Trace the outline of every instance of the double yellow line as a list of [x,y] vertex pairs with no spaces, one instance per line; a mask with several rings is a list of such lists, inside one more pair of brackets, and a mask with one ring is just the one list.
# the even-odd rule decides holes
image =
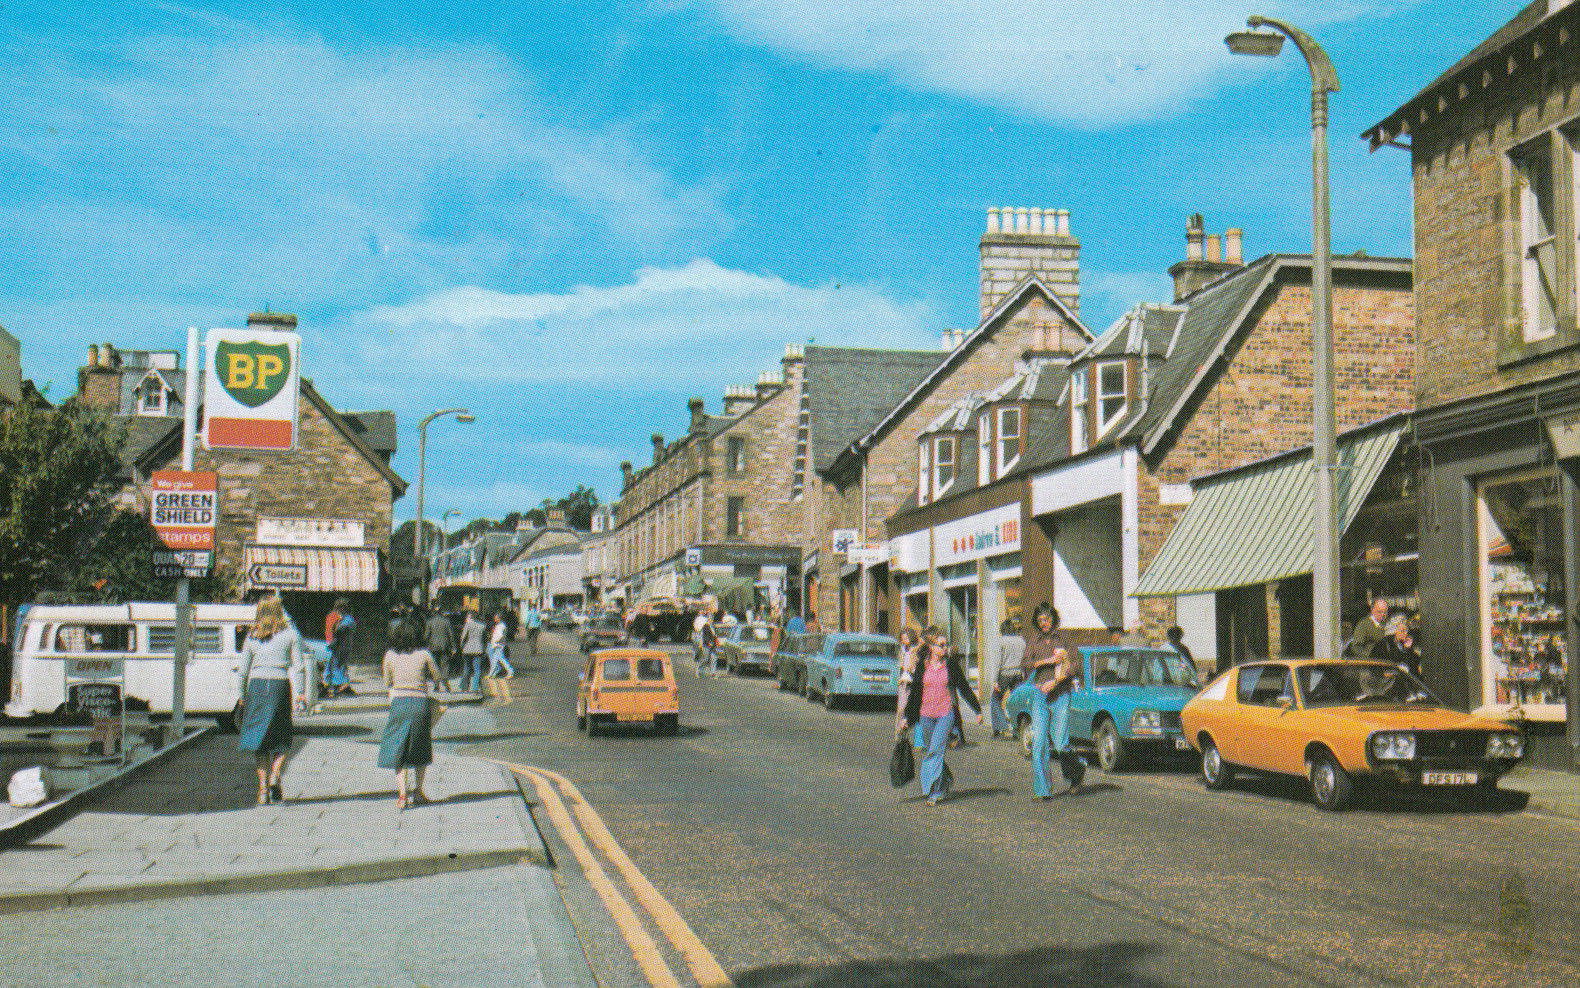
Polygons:
[[704,988],[730,988],[733,983],[690,927],[634,865],[572,782],[550,770],[501,761],[497,763],[532,783],[556,830],[575,856],[588,881],[615,922],[644,976],[654,988],[680,988],[680,984],[639,916],[603,868],[588,841],[616,868],[644,911],[684,959],[697,983]]

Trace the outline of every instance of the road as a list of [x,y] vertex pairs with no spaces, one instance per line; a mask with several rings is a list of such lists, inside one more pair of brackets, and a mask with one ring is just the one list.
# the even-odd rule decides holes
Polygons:
[[1506,807],[1471,811],[1448,804],[1372,799],[1346,814],[1322,813],[1293,782],[1242,780],[1228,793],[1207,793],[1187,767],[1112,775],[1093,770],[1083,790],[1044,803],[1030,799],[1029,767],[1014,746],[971,724],[974,743],[949,754],[957,796],[939,807],[925,807],[914,786],[897,792],[886,782],[893,710],[826,711],[761,679],[697,679],[681,658],[682,729],[675,739],[632,734],[589,738],[574,728],[573,701],[580,660],[561,636],[546,636],[544,655],[517,658],[516,701],[495,711],[500,737],[456,738],[461,750],[550,768],[574,781],[640,870],[680,913],[738,985],[1505,985],[1580,984],[1580,827]]

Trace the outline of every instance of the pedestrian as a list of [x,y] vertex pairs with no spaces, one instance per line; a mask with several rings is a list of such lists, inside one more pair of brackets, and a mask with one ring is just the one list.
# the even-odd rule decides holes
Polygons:
[[705,664],[711,676],[716,674],[715,667],[717,648],[717,632],[713,624],[714,605],[711,600],[705,600],[703,606],[693,620],[694,659],[696,675],[701,678]]
[[425,626],[425,635],[428,648],[441,672],[438,684],[441,691],[452,692],[450,678],[456,671],[453,665],[456,653],[456,641],[454,628],[449,619],[441,610],[435,607],[431,611]]
[[1026,677],[1034,682],[1042,695],[1032,701],[1032,762],[1035,799],[1051,800],[1052,790],[1050,749],[1059,756],[1062,771],[1072,790],[1084,780],[1085,762],[1069,750],[1068,716],[1070,697],[1078,676],[1078,661],[1057,632],[1059,618],[1056,610],[1044,601],[1034,612],[1034,630],[1027,640],[1021,666]]
[[485,644],[488,633],[487,626],[482,623],[475,608],[468,608],[460,635],[460,650],[463,658],[462,679],[462,690],[468,692],[483,693],[486,668],[484,660]]
[[917,649],[919,638],[917,631],[910,627],[902,628],[898,635],[897,660],[899,671],[897,690],[896,729],[896,737],[905,726],[905,713],[917,659]]
[[806,633],[808,629],[806,620],[797,612],[792,612],[786,624],[785,630],[789,634],[802,634]]
[[508,705],[512,698],[509,681],[515,673],[507,658],[507,644],[508,636],[506,623],[502,613],[496,612],[493,617],[488,646],[490,695]]
[[[431,703],[427,683],[438,680],[439,674],[432,653],[424,647],[422,626],[414,619],[408,618],[397,623],[390,636],[389,649],[385,652],[382,663],[383,679],[390,698],[389,716],[382,735],[377,762],[379,767],[396,771],[397,805],[401,809],[430,802],[423,791],[425,770],[432,761],[432,709],[437,703]],[[408,788],[407,769],[415,770],[415,785]]]
[[305,690],[305,663],[301,638],[286,616],[281,599],[274,594],[259,601],[255,618],[244,643],[241,662],[238,670],[239,690],[244,699],[239,748],[255,755],[259,805],[283,801],[282,773],[292,740],[292,708],[300,703]]
[[1385,630],[1389,609],[1386,599],[1380,597],[1372,602],[1369,614],[1357,624],[1345,652],[1348,657],[1361,659],[1370,658],[1376,645],[1387,637]]
[[325,696],[352,695],[349,674],[349,664],[355,633],[356,622],[348,599],[340,596],[335,602],[332,610],[326,619],[326,630],[325,639],[330,654],[325,673]]
[[1183,657],[1194,669],[1195,663],[1192,652],[1183,642],[1183,629],[1175,625],[1168,628],[1166,632],[1167,645]]
[[932,626],[924,632],[907,702],[905,717],[906,725],[915,729],[925,751],[918,773],[920,784],[928,806],[935,806],[949,796],[945,756],[958,699],[963,699],[976,713],[977,724],[984,722],[981,706],[942,629]]
[[1008,733],[1010,727],[1004,705],[1007,696],[1021,681],[1020,663],[1025,651],[1025,641],[1013,619],[1006,619],[1001,623],[996,647],[989,650],[989,663],[982,673],[982,683],[991,690],[990,713],[993,738],[1000,738]]
[[1421,675],[1419,652],[1413,647],[1413,641],[1405,614],[1399,613],[1389,619],[1385,628],[1387,636],[1372,648],[1371,657],[1397,666],[1419,679]]
[[530,604],[525,616],[526,635],[530,654],[536,656],[538,651],[538,642],[543,620],[543,616],[538,604]]

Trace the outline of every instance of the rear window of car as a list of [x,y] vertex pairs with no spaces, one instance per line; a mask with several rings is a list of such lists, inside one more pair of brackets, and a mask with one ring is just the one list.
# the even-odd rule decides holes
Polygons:
[[665,664],[663,660],[655,658],[638,659],[637,666],[637,679],[647,681],[662,681],[665,677]]
[[1237,694],[1241,703],[1251,705],[1276,706],[1280,698],[1287,698],[1292,702],[1293,696],[1288,667],[1281,666],[1259,666],[1243,668],[1239,676]]
[[631,664],[628,659],[620,658],[612,658],[604,660],[603,667],[603,679],[607,681],[622,681],[631,679]]
[[895,658],[897,651],[897,643],[889,642],[859,641],[844,641],[833,644],[833,655],[840,656]]

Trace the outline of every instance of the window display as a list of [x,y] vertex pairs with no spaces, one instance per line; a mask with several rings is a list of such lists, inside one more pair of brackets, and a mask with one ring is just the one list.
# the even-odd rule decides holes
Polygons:
[[1485,548],[1482,567],[1484,704],[1521,708],[1529,718],[1563,720],[1566,699],[1567,645],[1565,638],[1566,574],[1564,570],[1562,502],[1557,471],[1545,470],[1485,481],[1481,486],[1482,544]]

